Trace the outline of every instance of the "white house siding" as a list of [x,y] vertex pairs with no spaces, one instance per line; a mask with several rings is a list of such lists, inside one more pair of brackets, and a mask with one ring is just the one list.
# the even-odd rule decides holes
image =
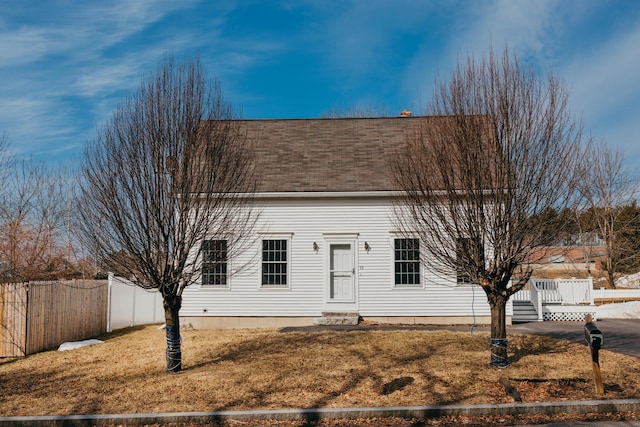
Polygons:
[[[478,287],[457,287],[451,282],[429,274],[428,266],[423,265],[421,271],[422,286],[413,288],[398,288],[393,285],[393,231],[391,201],[385,197],[368,197],[364,198],[344,197],[329,198],[289,197],[262,200],[261,227],[264,236],[274,233],[290,236],[289,285],[286,289],[269,289],[261,287],[261,238],[257,239],[253,249],[246,252],[238,262],[230,261],[230,269],[244,264],[253,257],[250,267],[231,276],[228,290],[193,285],[184,290],[181,316],[187,318],[227,316],[235,317],[319,317],[323,311],[349,310],[358,311],[363,318],[398,317],[440,317],[445,319],[481,317],[490,315],[484,292]],[[355,240],[357,276],[355,302],[349,303],[331,305],[326,303],[328,239],[342,237]],[[315,241],[318,246],[317,252],[312,248]],[[365,241],[370,249],[364,250]],[[508,316],[512,312],[509,305]]]

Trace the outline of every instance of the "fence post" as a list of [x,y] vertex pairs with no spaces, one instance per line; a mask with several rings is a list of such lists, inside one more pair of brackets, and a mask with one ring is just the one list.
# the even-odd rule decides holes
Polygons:
[[108,333],[112,332],[111,317],[112,294],[113,278],[114,276],[112,272],[108,272],[108,284],[107,307],[107,333]]
[[29,283],[23,283],[19,286],[24,286],[24,324],[24,335],[22,343],[23,346],[22,349],[23,356],[27,356],[29,348],[28,348],[30,328],[31,318],[33,314],[32,304],[30,304],[30,297],[31,291]]

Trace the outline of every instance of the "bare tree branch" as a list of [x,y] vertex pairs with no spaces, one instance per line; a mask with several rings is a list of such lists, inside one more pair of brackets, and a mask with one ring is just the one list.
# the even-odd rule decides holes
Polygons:
[[638,222],[637,213],[628,210],[635,210],[635,192],[638,182],[638,177],[633,175],[624,165],[624,155],[618,150],[611,149],[604,141],[597,142],[591,141],[588,147],[586,159],[581,174],[582,179],[578,181],[578,187],[583,197],[584,204],[583,208],[605,245],[605,258],[603,265],[610,286],[615,289],[615,282],[624,266],[630,264],[637,265],[640,255],[628,240],[623,236],[630,233],[634,234],[638,232],[637,226]]
[[14,158],[6,163],[4,182],[6,191],[2,195],[0,206],[0,276],[4,282],[17,282],[48,279],[56,279],[58,274],[71,272],[57,271],[58,263],[69,264],[70,260],[65,258],[66,235],[64,225],[65,216],[70,198],[68,175],[61,169],[53,169],[43,164],[28,160],[18,161]]
[[449,81],[438,83],[426,113],[434,117],[407,139],[406,145],[394,167],[394,175],[399,187],[405,190],[396,210],[399,228],[409,235],[419,235],[424,264],[435,273],[450,278],[461,272],[483,287],[492,308],[492,339],[505,341],[504,349],[492,355],[492,363],[506,363],[505,304],[511,295],[524,287],[532,272],[524,264],[538,249],[550,243],[550,235],[543,221],[545,209],[554,208],[560,210],[573,203],[578,162],[580,158],[581,129],[571,118],[567,105],[568,95],[561,82],[551,74],[542,79],[506,51],[500,59],[492,52],[479,60],[469,57],[457,66]]
[[[233,119],[233,110],[224,98],[219,84],[208,80],[198,59],[186,62],[174,62],[173,57],[166,57],[156,73],[147,77],[138,90],[113,115],[110,121],[99,130],[96,140],[86,148],[82,172],[84,179],[81,190],[84,234],[87,243],[110,268],[128,273],[136,284],[144,288],[159,290],[164,298],[168,340],[179,340],[179,323],[178,314],[183,289],[200,278],[202,239],[226,240],[228,258],[244,248],[257,217],[252,207],[256,183],[253,152],[239,126]],[[167,370],[180,370],[179,359],[170,367],[168,358]]]

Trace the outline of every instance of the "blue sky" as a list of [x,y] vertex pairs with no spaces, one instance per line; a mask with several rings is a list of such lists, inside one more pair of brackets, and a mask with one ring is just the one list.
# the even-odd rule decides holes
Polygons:
[[446,77],[460,56],[485,54],[491,44],[500,52],[505,44],[522,59],[544,72],[551,69],[565,80],[571,91],[571,109],[577,118],[582,118],[587,132],[625,151],[629,166],[640,169],[640,0],[577,0],[389,1],[377,0],[345,1],[123,0],[101,1],[73,0],[24,0],[0,2],[0,127],[18,154],[56,163],[73,163],[81,157],[83,145],[95,135],[96,126],[107,120],[120,101],[137,88],[143,75],[152,71],[166,52],[181,57],[199,54],[209,74],[218,78],[226,95],[245,118],[317,117],[329,110],[371,105],[384,106],[394,115],[406,107],[418,114],[430,97],[436,72]]

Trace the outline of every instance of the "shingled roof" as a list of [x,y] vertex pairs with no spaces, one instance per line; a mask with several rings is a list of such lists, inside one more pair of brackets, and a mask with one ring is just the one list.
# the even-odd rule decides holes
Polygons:
[[390,171],[390,164],[395,152],[404,142],[406,137],[415,127],[428,120],[437,119],[432,117],[395,117],[391,118],[351,118],[239,120],[249,139],[255,144],[256,158],[261,174],[260,192],[341,192],[364,191],[389,191],[400,190],[394,185]]

